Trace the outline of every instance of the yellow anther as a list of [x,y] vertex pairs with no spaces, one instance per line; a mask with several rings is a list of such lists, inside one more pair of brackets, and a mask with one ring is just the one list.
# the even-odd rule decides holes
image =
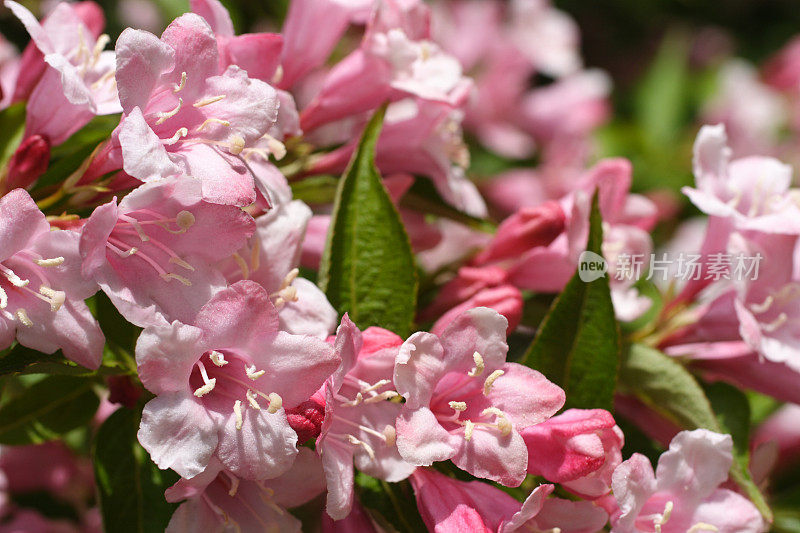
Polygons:
[[275,413],[282,408],[282,400],[281,396],[276,393],[272,392],[269,395],[269,399],[270,403],[267,412],[271,414]]
[[216,382],[216,378],[210,378],[204,385],[198,388],[194,391],[194,395],[199,398],[204,396],[209,393],[214,389]]
[[188,134],[188,129],[185,127],[180,127],[171,138],[161,141],[165,145],[172,145],[177,143],[182,137],[186,137]]
[[256,394],[250,389],[248,389],[246,393],[246,398],[251,406],[252,407],[257,410],[260,410],[261,408],[257,401]]
[[224,99],[227,95],[220,95],[211,97],[198,101],[193,104],[194,107],[197,108],[203,107],[214,103]]
[[199,132],[203,130],[206,126],[213,123],[223,125],[221,126],[230,127],[231,125],[230,121],[214,118],[207,118],[201,125],[196,128],[196,131]]
[[242,408],[242,401],[237,399],[234,404],[233,409],[236,418],[235,427],[237,430],[241,430],[243,425]]
[[211,359],[212,363],[219,367],[221,367],[229,363],[225,359],[223,354],[215,350],[210,353],[209,358]]
[[473,354],[473,359],[476,366],[468,372],[469,377],[474,377],[478,376],[483,373],[485,368],[485,364],[482,356],[479,352],[475,351]]
[[475,427],[475,425],[472,421],[468,420],[465,423],[464,427],[465,433],[465,439],[466,441],[470,441]]
[[33,326],[33,323],[28,316],[26,310],[23,308],[18,308],[16,311],[16,315],[19,320],[24,326],[29,327]]
[[498,369],[491,373],[486,379],[484,383],[484,395],[488,396],[494,383],[498,378],[504,374],[504,371]]
[[48,267],[59,266],[63,264],[65,259],[61,256],[52,258],[44,259],[39,259],[33,260],[37,265],[43,267]]
[[260,377],[265,374],[265,370],[256,370],[255,364],[250,366],[246,366],[245,369],[246,374],[249,379],[254,380],[258,379]]
[[165,112],[159,112],[155,114],[159,117],[156,122],[156,126],[161,124],[178,113],[182,107],[183,101],[180,97],[176,106],[172,110]]
[[233,134],[229,139],[229,152],[234,155],[238,155],[242,152],[245,147],[245,140],[242,136],[238,134]]
[[177,274],[171,273],[166,273],[161,275],[162,279],[167,282],[174,279],[186,286],[192,286],[192,283],[186,278]]
[[390,447],[394,446],[396,443],[396,429],[392,425],[388,425],[384,427],[383,433],[386,445]]
[[177,256],[171,256],[169,260],[170,263],[173,263],[178,265],[185,269],[193,272],[195,269],[193,266],[184,260]]
[[187,230],[195,224],[196,218],[190,211],[182,210],[177,214],[176,219],[176,223],[181,229]]
[[175,85],[174,84],[173,92],[176,93],[183,89],[184,86],[187,78],[187,74],[185,71],[181,73],[181,78],[179,84]]
[[460,412],[465,411],[467,408],[466,402],[449,401],[449,406],[454,410]]

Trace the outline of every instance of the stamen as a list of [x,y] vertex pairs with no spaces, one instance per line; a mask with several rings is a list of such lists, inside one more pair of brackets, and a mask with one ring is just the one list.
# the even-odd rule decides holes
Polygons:
[[39,293],[48,298],[48,303],[50,304],[50,308],[52,312],[57,312],[65,302],[66,296],[64,291],[58,291],[42,284],[39,288]]
[[752,304],[748,307],[755,313],[760,314],[767,311],[771,306],[774,302],[774,298],[772,295],[768,295],[765,299],[761,304]]
[[364,404],[377,403],[381,401],[390,400],[400,395],[395,391],[386,391],[384,392],[370,397],[364,400]]
[[387,379],[383,379],[361,390],[365,393],[374,391],[390,383],[391,383],[391,381]]
[[243,150],[245,146],[245,140],[242,136],[238,134],[233,134],[229,139],[229,152],[234,155],[239,155]]
[[224,99],[227,95],[220,95],[211,97],[198,101],[193,104],[194,107],[197,108],[203,107],[214,103]]
[[699,533],[703,531],[719,532],[719,530],[716,526],[703,522],[699,522],[691,526],[687,533]]
[[177,256],[174,255],[170,257],[169,262],[177,264],[182,267],[190,271],[194,272],[195,268],[187,262],[181,258]]
[[199,398],[204,396],[212,391],[215,387],[216,382],[216,378],[210,378],[206,383],[206,384],[198,388],[194,391],[194,395]]
[[165,112],[159,112],[155,114],[159,117],[154,124],[159,125],[163,123],[170,118],[174,116],[179,112],[182,107],[183,101],[180,97],[176,106],[172,110]]
[[475,425],[474,424],[471,420],[466,420],[464,425],[465,433],[465,439],[468,443],[471,440]]
[[671,513],[673,509],[673,501],[667,501],[663,513],[660,515],[656,515],[656,518],[654,520],[654,524],[656,533],[661,533],[663,524],[664,525],[669,521]]
[[347,439],[351,444],[363,447],[373,461],[375,461],[376,457],[373,448],[369,444],[365,442],[360,440],[352,435],[347,435]]
[[241,269],[243,279],[249,279],[250,272],[247,264],[245,260],[241,256],[238,252],[234,252],[232,255],[233,260],[237,263],[237,266]]
[[466,402],[464,402],[450,401],[448,405],[455,411],[458,412],[462,412],[466,410],[467,408]]
[[92,55],[91,67],[94,67],[99,60],[101,54],[105,47],[110,41],[110,37],[106,34],[101,34],[98,38],[95,44]]
[[256,396],[252,390],[248,389],[246,393],[246,398],[251,406],[256,410],[260,410],[261,408],[257,401]]
[[186,230],[193,226],[196,220],[195,216],[191,212],[183,210],[178,213],[176,217],[176,221],[177,225],[185,231]]
[[761,326],[764,331],[771,333],[775,331],[785,324],[788,320],[788,317],[786,313],[782,312],[773,322],[769,323],[761,323]]
[[39,266],[44,267],[48,267],[59,266],[63,264],[65,259],[61,256],[47,259],[35,259],[34,262]]
[[226,473],[230,479],[231,483],[231,487],[228,492],[229,496],[234,497],[238,490],[240,482],[239,478],[235,476],[229,472]]
[[229,121],[215,118],[207,118],[201,125],[196,128],[196,132],[200,132],[209,124],[214,123],[219,124],[226,127],[230,127],[231,123]]
[[174,85],[173,92],[176,93],[182,90],[184,87],[187,78],[187,74],[185,71],[181,73],[181,78],[179,84]]
[[165,273],[160,276],[164,281],[169,281],[173,279],[177,280],[186,286],[192,286],[192,283],[186,278],[177,274],[171,273]]
[[16,315],[19,320],[24,326],[29,327],[33,326],[33,323],[28,316],[26,310],[23,308],[18,308],[16,311]]
[[396,430],[394,426],[388,425],[383,430],[384,439],[386,446],[393,447],[396,443]]
[[282,406],[282,398],[277,393],[271,392],[269,395],[270,404],[267,410],[268,413],[273,414],[277,412]]
[[25,279],[25,280],[22,279],[14,273],[11,269],[0,264],[0,272],[2,272],[11,284],[17,287],[21,288],[26,286],[29,284],[29,280]]
[[149,236],[145,232],[143,228],[137,219],[131,216],[127,215],[120,215],[119,219],[131,225],[134,229],[142,242],[146,242],[150,240]]
[[246,366],[245,369],[246,374],[249,379],[254,380],[258,379],[260,377],[265,374],[265,370],[256,370],[255,364],[250,366]]
[[276,85],[282,80],[284,73],[284,71],[282,65],[278,65],[278,66],[271,80],[271,84]]
[[224,355],[220,352],[212,350],[209,357],[213,364],[219,367],[223,367],[225,365],[229,362],[225,360]]
[[185,127],[180,127],[175,133],[172,137],[166,140],[162,140],[162,144],[167,145],[172,145],[178,142],[182,137],[186,137],[188,134],[188,129]]
[[260,266],[260,242],[258,239],[254,239],[251,251],[251,259],[250,263],[253,271],[258,271]]
[[484,383],[484,395],[488,396],[495,380],[504,374],[504,371],[498,369],[491,373],[486,379]]
[[361,392],[358,392],[354,400],[346,400],[346,398],[343,398],[344,401],[340,404],[343,407],[353,407],[358,405],[362,403],[363,401],[363,396]]
[[266,140],[269,151],[274,155],[275,159],[279,161],[284,158],[287,152],[285,145],[277,139],[266,133],[262,138]]
[[475,367],[468,372],[468,376],[473,377],[478,376],[482,374],[485,368],[484,360],[479,352],[475,351],[473,354],[473,359],[475,363]]
[[0,309],[4,309],[7,307],[8,301],[7,293],[5,291],[1,286],[0,288]]
[[510,421],[507,417],[505,413],[499,409],[495,407],[490,407],[483,410],[481,414],[483,416],[490,415],[494,415],[496,418],[496,426],[501,431],[501,435],[505,436],[511,433],[513,427]]
[[237,430],[241,430],[243,425],[242,408],[242,401],[237,399],[234,404],[233,409],[236,418],[235,427]]

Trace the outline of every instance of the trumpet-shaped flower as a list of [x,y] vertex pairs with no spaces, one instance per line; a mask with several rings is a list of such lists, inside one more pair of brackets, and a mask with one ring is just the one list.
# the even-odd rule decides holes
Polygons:
[[550,418],[564,405],[565,392],[538,372],[518,364],[506,362],[506,318],[489,308],[475,308],[454,319],[440,336],[422,332],[415,333],[401,346],[396,362],[394,381],[397,390],[406,400],[397,422],[397,446],[403,458],[415,465],[423,466],[450,459],[458,466],[474,475],[512,486],[519,485],[524,478],[527,465],[527,449],[519,431]]
[[51,230],[49,223],[27,192],[22,189],[15,189],[0,199],[0,349],[8,348],[15,338],[23,345],[48,354],[61,349],[65,356],[89,368],[97,368],[100,363],[105,337],[83,300],[97,291],[97,283],[82,277],[78,250],[79,234],[69,230]]
[[294,407],[309,398],[336,369],[340,361],[332,347],[319,338],[280,332],[278,314],[266,291],[254,281],[241,281],[219,292],[199,311],[193,326],[177,322],[145,329],[137,342],[136,355],[139,375],[146,388],[158,396],[145,406],[139,431],[139,440],[160,468],[171,468],[188,479],[200,474],[214,456],[236,476],[257,480],[279,476],[290,468],[297,453],[297,436],[287,422],[285,408]]
[[[83,228],[80,247],[84,275],[95,279],[126,319],[139,326],[168,323],[176,319],[191,324],[196,313],[215,293],[226,285],[224,276],[214,265],[237,250],[254,231],[253,218],[236,207],[209,203],[202,199],[201,183],[196,179],[180,176],[144,184],[117,203],[116,199],[95,209]],[[215,246],[208,246],[208,237],[211,233],[217,238]]]

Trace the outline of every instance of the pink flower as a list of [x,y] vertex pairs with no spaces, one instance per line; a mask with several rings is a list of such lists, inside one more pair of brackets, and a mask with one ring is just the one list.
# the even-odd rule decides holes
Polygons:
[[[459,109],[464,104],[467,93],[461,93],[454,104],[422,99],[404,99],[389,106],[376,150],[376,164],[384,175],[403,173],[427,176],[431,179],[442,197],[449,203],[461,210],[478,217],[486,216],[486,206],[476,187],[465,175],[465,170],[469,165],[469,152],[462,138],[461,125],[463,114]],[[314,173],[339,173],[344,170],[357,146],[356,140],[321,157],[310,170]]]
[[248,479],[275,478],[289,469],[297,453],[297,436],[288,424],[284,408],[295,407],[310,397],[341,362],[330,346],[320,339],[280,332],[278,315],[264,288],[252,281],[241,281],[218,293],[200,310],[193,326],[178,322],[146,328],[137,342],[136,355],[139,375],[145,387],[158,396],[145,406],[138,435],[139,440],[159,467],[173,469],[183,477],[191,478],[201,473],[214,456],[235,475]]
[[[110,51],[103,51],[110,38],[106,35],[97,35],[82,16],[81,8],[65,3],[59,3],[41,25],[27,9],[15,2],[6,0],[5,5],[22,21],[36,46],[43,56],[44,66],[37,54],[28,53],[28,58],[23,57],[20,76],[27,76],[37,71],[42,73],[28,97],[25,137],[39,134],[48,137],[53,145],[60,144],[89,121],[93,116],[117,113],[121,110],[114,83],[115,53]],[[99,30],[102,26],[102,13],[96,5],[92,4],[99,14]]]
[[562,484],[566,489],[588,498],[598,498],[610,490],[612,473],[622,460],[621,450],[624,442],[624,437],[611,414],[603,410],[588,410],[570,409],[561,414],[534,426],[529,427],[520,432],[529,450],[528,465],[528,472]]
[[[117,206],[116,199],[95,209],[83,228],[80,247],[84,275],[95,279],[126,319],[139,326],[166,324],[176,319],[190,324],[198,310],[219,290],[226,286],[225,278],[214,265],[240,248],[254,230],[253,219],[237,207],[209,203],[203,200],[200,181],[184,176],[146,183],[128,195]],[[215,245],[210,247],[208,239],[213,233]]]
[[736,229],[761,231],[767,233],[800,234],[800,210],[793,200],[794,190],[790,190],[792,179],[792,168],[773,158],[754,156],[731,160],[731,150],[728,146],[724,125],[701,127],[694,148],[694,168],[696,188],[685,187],[683,191],[700,210],[711,216],[729,218]]
[[275,531],[301,533],[301,522],[289,513],[285,508],[297,507],[312,499],[324,490],[324,482],[318,457],[310,449],[302,448],[290,469],[279,477],[265,481],[240,480],[237,476],[226,470],[219,461],[213,460],[202,473],[189,480],[183,478],[165,492],[167,501],[175,502],[187,499],[174,513],[165,531],[169,533],[193,533],[199,531],[224,531],[231,527],[242,532]]
[[402,408],[400,404],[389,400],[399,397],[392,380],[395,359],[403,342],[400,337],[384,329],[372,327],[365,330],[362,335],[346,315],[337,332],[336,347],[342,358],[342,366],[325,384],[325,420],[316,445],[322,459],[328,485],[327,513],[336,520],[344,518],[350,513],[353,502],[353,463],[365,474],[390,482],[396,482],[406,478],[417,468],[401,458],[396,445],[395,421]]
[[252,203],[255,199],[253,175],[241,159],[266,134],[278,117],[278,97],[274,89],[262,81],[248,78],[247,73],[236,66],[230,66],[220,76],[217,39],[205,20],[194,14],[185,14],[171,23],[160,39],[145,31],[128,29],[121,34],[116,46],[118,66],[116,75],[122,106],[126,115],[116,130],[125,172],[139,180],[146,181],[185,172],[202,180],[204,196],[212,202],[240,205]]
[[244,279],[250,279],[262,285],[271,296],[279,313],[282,329],[291,333],[312,335],[325,339],[336,327],[338,315],[320,289],[310,281],[299,277],[297,267],[299,263],[302,243],[307,225],[312,215],[311,211],[302,201],[293,201],[286,204],[280,204],[267,213],[256,218],[256,231],[245,246],[233,253],[232,258],[226,259],[221,267],[229,283]]
[[723,533],[764,532],[766,528],[761,516],[753,504],[744,497],[728,489],[719,488],[727,479],[732,460],[732,440],[730,436],[699,429],[680,432],[670,443],[669,450],[660,457],[655,475],[647,458],[640,454],[635,454],[616,469],[613,476],[612,488],[620,509],[611,517],[614,533],[656,531],[667,533],[713,531]]
[[550,382],[540,373],[518,364],[505,362],[508,347],[505,340],[508,321],[494,310],[486,308],[475,308],[457,317],[439,337],[429,333],[417,332],[403,343],[397,356],[394,379],[397,390],[406,400],[397,422],[397,446],[403,458],[413,464],[423,466],[450,459],[459,467],[476,476],[486,478],[510,486],[518,486],[524,478],[527,465],[527,449],[519,432],[529,426],[543,422],[562,408],[565,398],[563,390]]
[[68,230],[52,231],[46,219],[27,192],[22,189],[15,189],[0,199],[0,298],[0,347],[7,348],[15,338],[20,344],[49,354],[61,349],[65,356],[88,368],[97,368],[100,364],[105,337],[83,300],[96,292],[98,284],[82,277],[78,249],[79,234]]
[[460,533],[466,531],[476,531],[496,533],[509,533],[515,531],[549,531],[554,528],[565,533],[593,533],[599,530],[606,524],[608,517],[604,511],[588,502],[573,502],[565,500],[546,498],[553,490],[553,485],[541,485],[534,489],[525,501],[521,503],[502,491],[486,483],[478,481],[467,482],[455,480],[429,468],[419,468],[410,478],[421,515],[429,530],[436,533]]
[[301,126],[307,132],[333,121],[374,109],[387,100],[397,100],[407,96],[415,96],[422,99],[455,103],[472,83],[463,76],[460,64],[455,58],[445,53],[434,43],[430,41],[429,12],[426,6],[417,0],[411,1],[388,0],[377,4],[369,23],[361,47],[335,65],[327,75],[320,91],[301,115]]

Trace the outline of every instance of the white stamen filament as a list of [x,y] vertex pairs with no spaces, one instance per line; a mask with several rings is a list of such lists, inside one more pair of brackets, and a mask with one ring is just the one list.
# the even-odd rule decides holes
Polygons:
[[243,425],[242,408],[242,401],[237,399],[234,403],[233,410],[236,418],[235,427],[237,430],[241,430]]
[[475,367],[468,372],[468,376],[473,377],[480,376],[478,375],[482,374],[485,368],[484,360],[479,352],[475,351],[473,354],[473,359],[475,363]]
[[716,526],[703,522],[699,522],[691,526],[687,533],[699,533],[704,531],[715,532],[715,533],[720,531]]
[[466,441],[468,442],[471,440],[475,425],[471,420],[467,420],[464,424],[465,435],[464,436]]
[[234,252],[231,257],[234,260],[241,271],[243,279],[249,279],[250,272],[247,264],[245,260],[241,256],[238,252]]
[[265,374],[265,370],[256,370],[255,364],[250,366],[246,366],[245,369],[246,374],[249,379],[254,380],[258,379],[260,377]]
[[39,293],[45,297],[50,305],[51,312],[57,312],[65,302],[66,296],[64,291],[58,291],[42,284],[39,288]]
[[186,278],[177,274],[171,273],[165,273],[161,274],[161,278],[165,281],[169,281],[174,279],[186,286],[192,286],[192,283]]
[[65,258],[60,256],[52,258],[44,259],[35,259],[34,261],[38,266],[45,267],[61,266],[64,262]]
[[197,101],[192,105],[196,108],[203,107],[214,103],[224,99],[227,95],[220,95],[212,97]]
[[369,444],[365,442],[360,440],[352,435],[347,435],[347,440],[352,444],[358,446],[362,446],[368,454],[374,462],[376,458],[373,448]]
[[156,125],[160,125],[170,118],[174,116],[179,112],[182,107],[183,101],[180,97],[176,106],[172,110],[165,112],[159,112],[155,114],[159,117],[156,121]]
[[181,258],[177,256],[171,256],[168,262],[176,264],[187,270],[194,272],[195,268],[187,262]]
[[231,125],[230,121],[214,118],[207,118],[201,125],[197,127],[195,131],[198,132],[202,131],[207,125],[212,124],[219,124],[226,127],[230,127]]
[[367,387],[362,389],[362,392],[365,393],[375,391],[380,388],[387,384],[391,383],[391,381],[387,379],[383,379]]
[[483,391],[484,395],[488,396],[495,381],[497,379],[504,374],[504,371],[498,369],[491,373],[486,379],[484,383],[484,389]]
[[137,219],[131,216],[127,215],[120,215],[119,219],[131,225],[142,242],[146,242],[150,240],[150,239]]
[[341,401],[340,405],[343,407],[353,407],[358,405],[363,402],[363,395],[360,391],[356,395],[355,399],[351,400],[348,400],[342,396],[340,401]]
[[185,83],[187,78],[187,74],[185,71],[181,73],[181,78],[179,84],[174,85],[173,92],[176,93],[182,90],[185,85]]
[[229,362],[225,360],[224,355],[220,352],[214,350],[208,355],[213,364],[219,367],[223,367],[225,365]]
[[270,403],[267,412],[273,414],[277,412],[282,406],[282,400],[281,396],[276,393],[272,392],[268,394]]
[[188,129],[185,127],[180,127],[175,133],[172,137],[166,140],[162,140],[162,144],[167,145],[172,145],[178,142],[182,137],[186,137],[188,134]]
[[23,308],[18,308],[16,311],[16,316],[19,320],[24,326],[29,327],[33,326],[33,323],[28,316],[26,310]]
[[246,398],[249,403],[254,409],[259,410],[261,409],[260,405],[258,404],[256,395],[255,394],[252,389],[248,389],[246,393]]
[[787,314],[782,312],[775,320],[769,323],[761,323],[761,328],[767,332],[771,333],[775,331],[785,324],[788,320]]

